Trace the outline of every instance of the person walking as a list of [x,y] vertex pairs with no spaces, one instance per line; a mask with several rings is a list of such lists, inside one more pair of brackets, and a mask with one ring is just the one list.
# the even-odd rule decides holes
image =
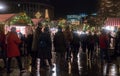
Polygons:
[[87,43],[88,55],[88,60],[93,60],[93,55],[94,51],[95,41],[93,40],[95,40],[93,35],[92,34],[91,30],[90,32],[89,30],[87,37]]
[[[48,68],[48,66],[52,67],[53,66],[52,63],[52,59],[51,61],[52,57],[52,44],[51,35],[49,29],[49,27],[47,26],[45,26],[42,33],[41,34],[39,38],[39,39],[38,43],[39,42],[38,46],[39,44],[38,48],[39,46],[38,56],[40,59],[40,64],[41,68]],[[47,65],[46,61],[48,61],[49,65]]]
[[64,34],[66,45],[66,51],[67,55],[66,53],[66,59],[67,61],[71,61],[71,42],[73,38],[71,30],[69,25],[68,25],[65,27]]
[[6,66],[6,45],[5,41],[6,37],[3,31],[3,30],[0,29],[0,58],[2,58],[4,62],[4,69]]
[[71,42],[71,49],[73,57],[73,62],[77,62],[78,58],[78,56],[80,45],[80,38],[78,34],[73,31],[75,30],[72,31],[73,37],[73,38]]
[[83,32],[80,36],[81,47],[83,55],[84,54],[86,54],[87,46],[87,35],[85,31],[83,31]]
[[[56,63],[58,66],[57,67],[63,70],[65,69],[65,65],[64,67],[65,63],[66,60],[65,59],[66,48],[66,44],[64,34],[62,30],[62,27],[60,26],[58,26],[58,30],[55,34],[53,40],[53,44],[55,49],[56,55]],[[62,63],[61,64],[61,62],[62,62]]]
[[7,58],[8,56],[7,65],[7,73],[11,73],[12,72],[10,68],[12,58],[15,57],[17,60],[21,74],[22,73],[25,71],[23,67],[22,68],[22,63],[20,55],[19,45],[21,42],[21,41],[18,37],[16,30],[16,28],[14,27],[12,27],[10,32],[8,33],[7,38]]
[[109,62],[110,62],[110,58],[108,52],[109,54],[108,50],[109,46],[109,39],[107,34],[105,30],[103,29],[101,32],[101,33],[99,37],[99,41],[100,53],[101,61],[102,63],[104,59],[104,57],[106,61]]
[[36,71],[37,67],[36,68],[37,58],[39,49],[38,45],[39,47],[39,41],[38,43],[39,39],[39,38],[42,32],[42,24],[40,23],[39,22],[37,27],[33,32],[33,37],[32,46],[30,54],[32,58],[32,65],[31,63],[32,67],[32,72]]

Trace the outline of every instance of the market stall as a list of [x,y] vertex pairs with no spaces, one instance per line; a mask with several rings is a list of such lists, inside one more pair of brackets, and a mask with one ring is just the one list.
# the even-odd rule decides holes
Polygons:
[[118,30],[116,29],[120,27],[120,18],[107,18],[104,23],[104,27],[107,29],[111,31],[115,31],[116,32]]
[[18,13],[20,14],[16,14],[13,18],[12,16],[7,22],[7,24],[5,24],[5,33],[6,33],[11,30],[9,29],[12,27],[16,27],[16,31],[19,32],[21,32],[23,34],[27,34],[27,31],[30,29],[27,27],[32,26],[33,26],[33,22],[30,17],[29,17],[24,13]]
[[114,47],[114,37],[116,36],[116,33],[120,27],[120,18],[107,18],[105,21],[103,29],[104,28],[109,31],[107,32],[110,32],[110,34],[113,38],[111,38],[111,47]]

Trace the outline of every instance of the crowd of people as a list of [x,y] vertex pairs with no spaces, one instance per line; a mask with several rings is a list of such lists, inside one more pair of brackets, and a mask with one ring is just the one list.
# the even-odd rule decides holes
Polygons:
[[[23,66],[22,65],[21,56],[31,56],[32,60],[31,67],[32,65],[32,70],[34,70],[37,68],[37,64],[36,63],[38,57],[40,60],[40,66],[41,68],[45,68],[49,67],[53,68],[54,66],[52,62],[52,53],[53,51],[56,52],[56,62],[58,62],[57,64],[64,69],[65,69],[65,63],[69,61],[71,61],[71,57],[73,61],[74,62],[78,60],[78,56],[77,56],[80,50],[82,50],[82,53],[85,54],[87,53],[88,54],[88,58],[89,60],[93,60],[94,58],[94,53],[96,53],[96,50],[97,52],[99,47],[101,49],[99,50],[101,62],[104,60],[105,60],[108,62],[112,61],[111,60],[109,54],[110,42],[110,38],[112,38],[114,37],[109,36],[105,29],[101,30],[101,33],[98,35],[96,31],[93,32],[89,31],[86,34],[85,32],[79,35],[75,32],[75,30],[70,28],[69,26],[65,26],[64,30],[61,26],[58,26],[58,30],[51,38],[51,34],[49,26],[43,26],[40,22],[35,30],[31,30],[32,32],[28,34],[27,35],[27,36],[22,35],[22,33],[19,37],[15,27],[12,27],[10,32],[5,35],[3,31],[0,30],[0,58],[2,58],[3,59],[5,64],[5,68],[7,68],[7,73],[10,73],[11,71],[11,67],[10,69],[11,63],[10,65],[12,57],[16,58],[19,66],[20,70],[21,73],[25,71],[25,67]],[[120,29],[119,29],[114,38],[114,41],[115,41],[114,52],[115,56],[120,55]],[[54,50],[51,49],[54,47]],[[23,47],[24,49],[24,50],[22,49]],[[48,62],[49,64],[46,63]]]

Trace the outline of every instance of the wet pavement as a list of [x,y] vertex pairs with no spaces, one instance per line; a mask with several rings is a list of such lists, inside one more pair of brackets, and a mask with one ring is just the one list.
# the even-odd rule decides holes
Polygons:
[[[107,62],[101,63],[100,60],[99,56],[97,54],[94,58],[94,60],[90,60],[88,59],[88,55],[83,53],[79,53],[78,58],[78,60],[73,62],[71,58],[71,61],[67,61],[66,64],[66,68],[62,69],[60,68],[62,67],[57,67],[60,65],[56,64],[56,60],[55,53],[53,53],[54,58],[53,59],[54,66],[55,67],[51,68],[50,67],[46,69],[38,68],[37,69],[34,73],[31,73],[31,68],[30,63],[31,65],[31,61],[30,57],[22,57],[23,65],[24,67],[25,65],[26,72],[21,74],[20,73],[19,69],[18,68],[16,60],[13,57],[12,61],[12,65],[11,67],[13,70],[13,72],[9,74],[6,73],[6,69],[0,68],[0,76],[120,76],[120,57],[117,57],[115,60],[113,57],[112,62],[108,63]],[[3,67],[4,65],[3,61],[4,60],[0,59],[0,67]],[[38,67],[40,66],[38,65],[37,65]]]

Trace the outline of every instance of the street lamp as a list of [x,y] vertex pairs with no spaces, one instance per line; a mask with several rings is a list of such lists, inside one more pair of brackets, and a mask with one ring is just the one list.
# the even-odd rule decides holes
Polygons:
[[6,5],[5,4],[1,2],[0,5],[0,12],[4,12],[6,9]]
[[0,5],[0,10],[4,9],[4,7]]

